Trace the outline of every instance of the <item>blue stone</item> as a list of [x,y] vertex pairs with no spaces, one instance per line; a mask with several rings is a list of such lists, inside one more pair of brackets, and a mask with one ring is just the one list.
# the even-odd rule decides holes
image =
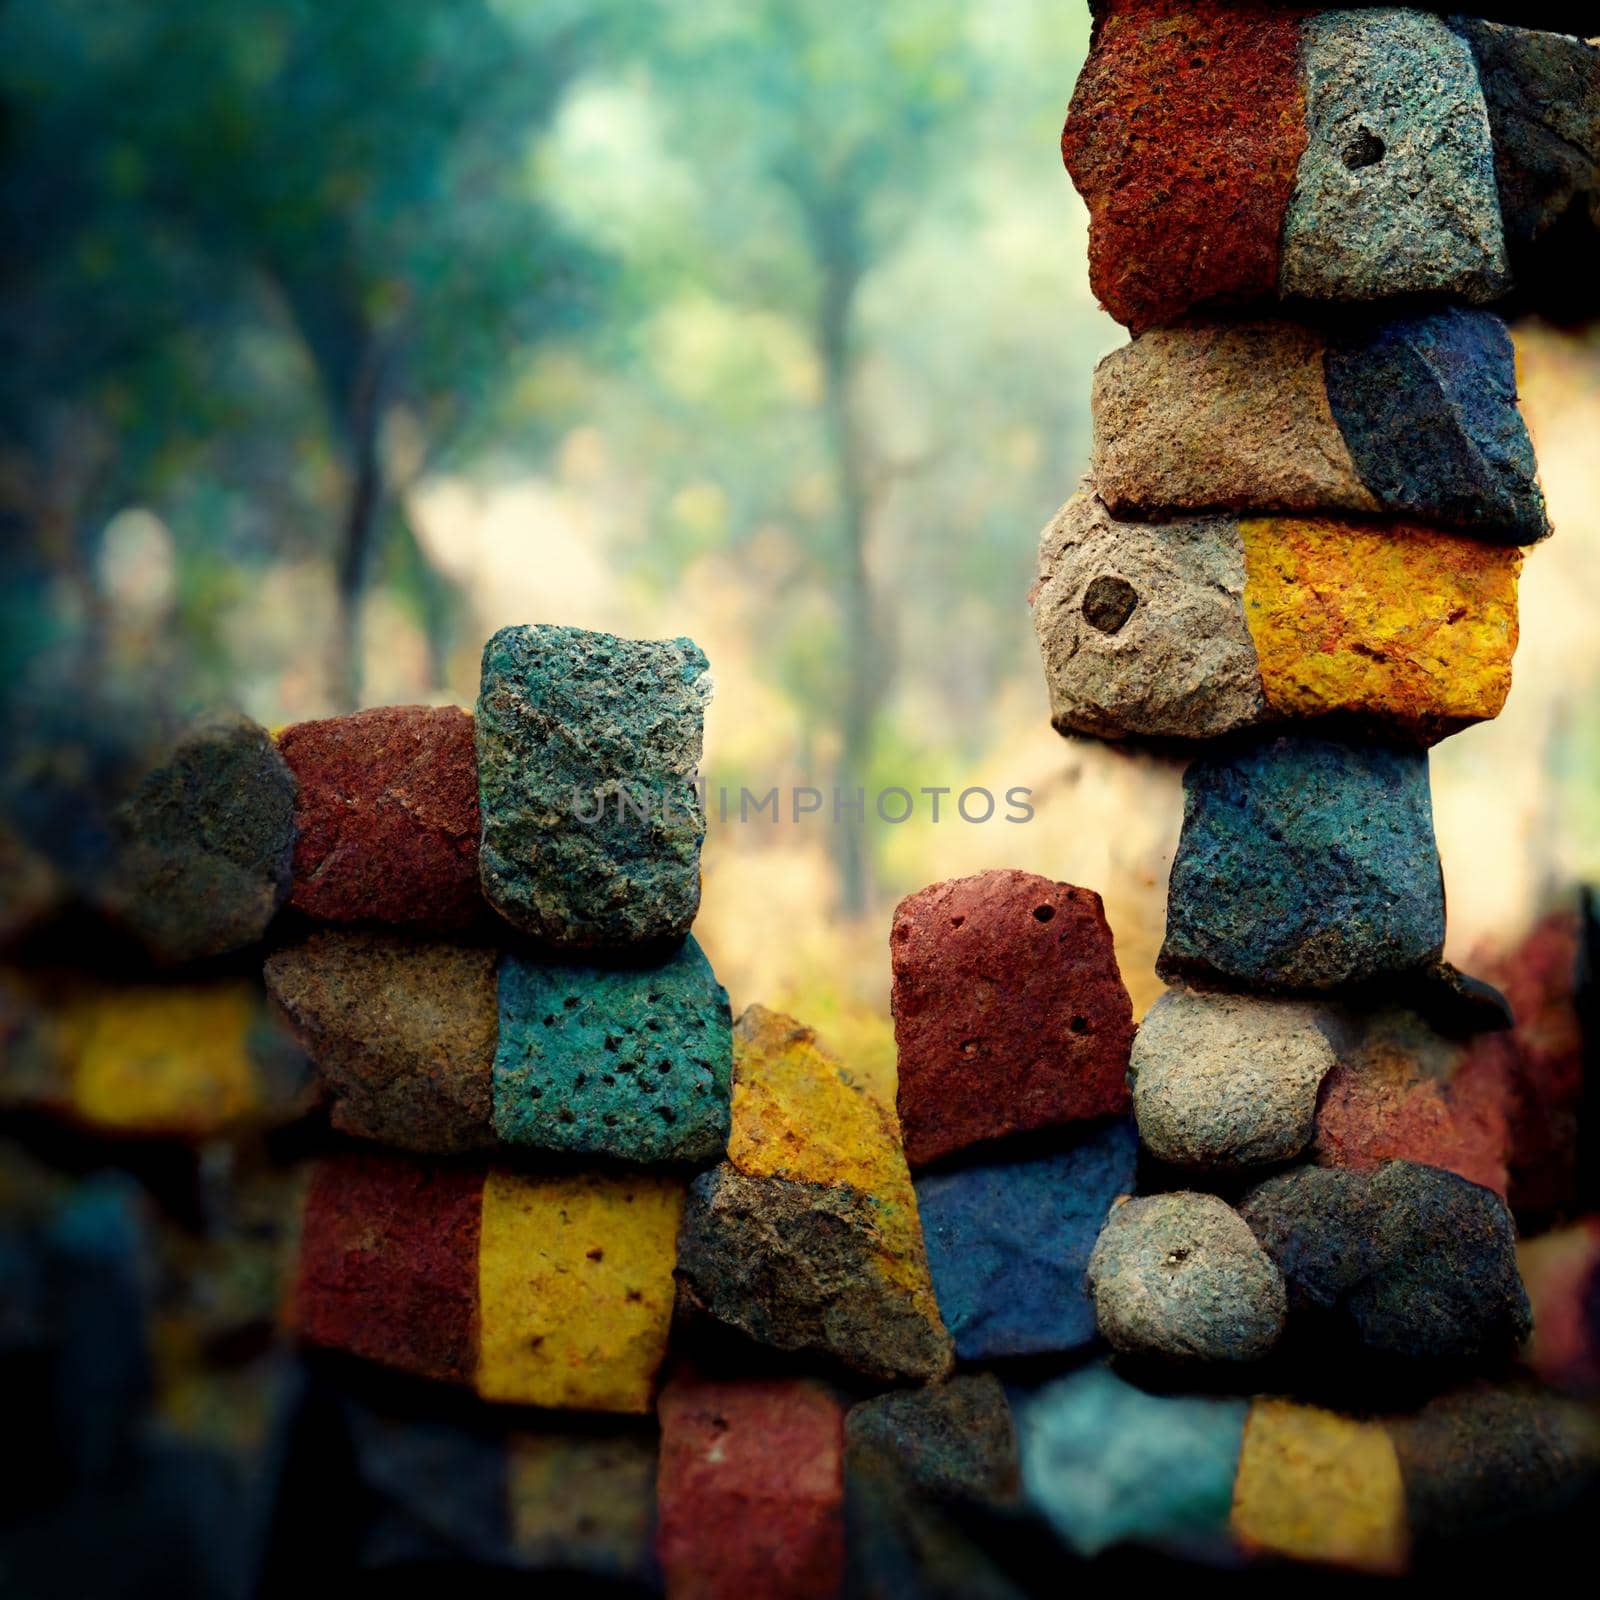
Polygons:
[[1325,991],[1421,967],[1441,955],[1445,928],[1444,891],[1432,820],[1426,752],[1314,738],[1278,737],[1240,751],[1196,759],[1185,774],[1185,816],[1169,883],[1167,928],[1157,970],[1166,980],[1197,980],[1292,992]]
[[1328,344],[1324,363],[1329,404],[1362,481],[1388,511],[1517,543],[1535,542],[1550,532],[1530,438],[1518,408],[1512,341],[1502,320],[1492,313],[1455,307],[1354,328]]
[[690,937],[669,960],[648,969],[539,964],[514,951],[502,957],[498,979],[499,1029],[491,1089],[495,1134],[506,1144],[532,1149],[611,1157],[640,1163],[713,1161],[724,1153],[730,1129],[732,1042],[728,996],[696,942]]
[[1088,1558],[1119,1544],[1150,1545],[1195,1559],[1226,1559],[1233,1548],[1227,1529],[1248,1401],[1144,1393],[1097,1364],[1077,1371],[1026,1396],[1014,1396],[1024,1497],[1074,1551]]
[[932,1173],[919,1177],[915,1185],[927,1253],[941,1315],[963,1361],[1074,1350],[1094,1342],[1097,1322],[1085,1275],[1089,1256],[1114,1198],[1133,1190],[1138,1139],[1131,1120],[1113,1122],[1071,1149],[1041,1157]]

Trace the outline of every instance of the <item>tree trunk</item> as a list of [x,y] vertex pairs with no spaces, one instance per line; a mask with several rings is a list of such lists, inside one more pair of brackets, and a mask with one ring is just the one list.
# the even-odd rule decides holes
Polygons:
[[362,604],[383,497],[382,466],[380,456],[382,412],[382,368],[376,352],[370,350],[357,378],[351,405],[349,484],[336,568],[336,615],[330,655],[329,695],[336,711],[349,712],[359,708],[362,688]]

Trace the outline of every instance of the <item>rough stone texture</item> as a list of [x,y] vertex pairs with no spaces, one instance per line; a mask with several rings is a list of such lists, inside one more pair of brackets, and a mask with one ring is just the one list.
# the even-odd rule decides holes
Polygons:
[[899,902],[891,928],[892,1000],[898,1060],[898,1107],[907,1158],[914,1167],[993,1138],[1119,1112],[1127,1106],[1126,1071],[1133,1030],[1131,1002],[1117,968],[1112,937],[1098,894],[1022,871],[997,870],[929,886]]
[[1090,57],[1077,81],[1062,138],[1063,159],[1090,212],[1090,280],[1097,297],[1116,319],[1138,331],[1204,301],[1248,299],[1272,293],[1278,279],[1278,244],[1306,137],[1297,16],[1266,5],[1230,0],[1126,0],[1101,12]]
[[694,1180],[680,1244],[678,1273],[682,1306],[781,1350],[815,1352],[880,1380],[939,1378],[951,1365],[951,1342],[939,1318],[912,1187],[893,1110],[866,1091],[852,1072],[819,1047],[814,1032],[791,1019],[752,1005],[735,1024],[733,1119],[726,1163]]
[[1474,538],[1393,522],[1375,526],[1321,519],[1246,519],[1239,524],[1245,563],[1245,616],[1254,645],[1269,715],[1295,721],[1334,714],[1382,722],[1429,743],[1470,723],[1499,715],[1510,689],[1518,631],[1517,591],[1521,557],[1516,549],[1488,545]]
[[175,964],[227,953],[258,941],[289,894],[296,783],[265,729],[246,718],[229,715],[204,722],[187,733],[115,814],[116,865],[110,897],[114,910],[158,961]]
[[539,625],[501,629],[485,646],[476,726],[482,831],[480,866],[484,893],[497,911],[516,926],[557,948],[617,949],[683,937],[694,919],[700,897],[699,856],[706,822],[694,782],[702,748],[704,710],[711,693],[706,657],[691,640],[634,641],[576,629]]
[[1307,138],[1284,221],[1278,286],[1285,295],[1346,301],[1371,301],[1415,293],[1447,294],[1483,304],[1511,286],[1495,179],[1489,119],[1470,49],[1443,21],[1415,12],[1387,9],[1368,13],[1337,10],[1313,14],[1300,25]]
[[503,1142],[520,1147],[614,1157],[642,1163],[716,1160],[725,1150],[730,1124],[731,1022],[727,995],[692,936],[663,964],[643,969],[544,965],[508,951],[499,970],[499,1037],[493,1066],[495,1131]]
[[1409,1555],[1405,1499],[1395,1446],[1382,1426],[1279,1400],[1261,1399],[1252,1403],[1245,1425],[1231,1516],[1232,1531],[1247,1550],[1369,1572],[1392,1574],[1405,1571]]
[[659,1404],[662,1440],[658,1487],[658,1554],[667,1594],[680,1600],[747,1600],[757,1595],[783,1600],[834,1600],[843,1578],[845,1552],[843,1406],[827,1389],[809,1380],[757,1379],[717,1382],[681,1374],[665,1387]]
[[682,1183],[649,1175],[581,1174],[538,1176],[491,1170],[483,1184],[481,1238],[476,1267],[480,1329],[474,1384],[482,1399],[588,1411],[647,1413],[652,1407],[656,1376],[665,1357],[674,1300],[672,1270],[684,1198]]
[[1244,1198],[1239,1212],[1285,1277],[1291,1314],[1318,1313],[1327,1329],[1380,1355],[1415,1362],[1491,1362],[1509,1356],[1529,1332],[1532,1314],[1517,1271],[1515,1230],[1508,1212],[1495,1194],[1452,1173],[1397,1160],[1369,1174],[1329,1168],[1301,1168],[1266,1181]]
[[[1266,711],[1255,649],[1243,615],[1245,573],[1242,543],[1235,523],[1222,517],[1152,525],[1115,522],[1090,486],[1071,497],[1040,537],[1037,577],[1030,598],[1056,729],[1114,739],[1130,734],[1177,739],[1214,737],[1259,722]],[[1091,586],[1105,578],[1119,579],[1133,589],[1138,602],[1115,631],[1106,632],[1084,613]]]
[[1314,1130],[1319,1085],[1337,1061],[1326,1011],[1304,1003],[1173,990],[1160,997],[1144,1017],[1134,1043],[1131,1066],[1134,1110],[1141,1142],[1158,1159],[1178,1166],[1231,1170],[1286,1162],[1304,1149]]
[[1125,1201],[1112,1212],[1089,1260],[1088,1275],[1101,1333],[1118,1352],[1176,1360],[1249,1361],[1265,1355],[1276,1342],[1285,1322],[1285,1292],[1282,1277],[1237,1213],[1215,1195],[1177,1191]]
[[483,1175],[471,1169],[421,1163],[374,1150],[325,1158],[314,1170],[304,1209],[293,1320],[308,1342],[353,1354],[422,1377],[460,1383],[472,1380],[478,1345],[478,1244]]
[[[1566,320],[1592,316],[1600,302],[1600,48],[1573,35],[1594,35],[1595,17],[1592,5],[1573,6],[1565,23],[1542,23],[1525,10],[1509,7],[1511,28],[1462,16],[1451,20],[1473,51],[1493,133],[1495,167],[1503,225],[1520,299]],[[1485,16],[1491,9],[1480,4],[1473,9]]]
[[917,1200],[940,1311],[960,1359],[970,1361],[1077,1349],[1094,1341],[1097,1325],[1085,1275],[1090,1255],[1114,1199],[1133,1191],[1138,1144],[1130,1123],[1118,1120],[1062,1153],[924,1175],[916,1181]]
[[1513,343],[1503,321],[1491,313],[1450,307],[1349,328],[1330,342],[1325,361],[1328,402],[1362,480],[1388,512],[1522,544],[1542,539],[1550,531],[1531,442],[1518,407]]
[[655,1575],[654,1543],[657,1460],[656,1439],[648,1432],[634,1431],[589,1433],[519,1432],[507,1439],[506,1494],[510,1539],[518,1565],[535,1571],[569,1573],[649,1587]]
[[1533,1309],[1534,1331],[1521,1356],[1540,1381],[1564,1392],[1587,1397],[1600,1396],[1600,1218],[1592,1216],[1518,1244],[1518,1267]]
[[1508,1187],[1506,1086],[1484,1056],[1474,1054],[1462,1041],[1446,1037],[1413,1011],[1388,1006],[1362,1016],[1354,1040],[1324,1084],[1316,1116],[1312,1156],[1321,1165],[1373,1170],[1396,1158],[1451,1171],[1504,1197]]
[[1518,1524],[1529,1517],[1549,1518],[1574,1509],[1593,1488],[1600,1466],[1600,1420],[1590,1408],[1530,1389],[1501,1389],[1482,1384],[1433,1400],[1415,1414],[1389,1423],[1402,1473],[1410,1532],[1418,1547],[1461,1552],[1475,1543],[1515,1536]]
[[492,1146],[491,1085],[496,1043],[496,951],[480,948],[410,940],[393,934],[327,929],[269,956],[263,971],[269,990],[287,1013],[331,1100],[331,1121],[340,1131],[402,1149],[445,1153]]
[[1078,1555],[1091,1558],[1117,1545],[1153,1546],[1196,1560],[1224,1558],[1232,1546],[1227,1527],[1247,1408],[1245,1401],[1150,1394],[1126,1382],[1102,1365],[1091,1365],[1049,1383],[1019,1404],[1018,1425],[1024,1493],[1028,1502]]
[[372,921],[453,931],[472,925],[485,911],[478,879],[478,787],[472,716],[456,707],[401,706],[369,709],[351,715],[293,725],[278,735],[278,747],[298,782],[292,906],[310,917],[333,922]]
[[845,1423],[847,1462],[853,1468],[868,1454],[893,1460],[919,1491],[940,1500],[1006,1504],[1014,1499],[1020,1487],[1017,1439],[1004,1390],[993,1373],[957,1376],[941,1386],[876,1396],[851,1408]]
[[1169,884],[1167,930],[1157,969],[1168,980],[1190,976],[1283,991],[1322,991],[1418,966],[1439,955],[1444,937],[1444,889],[1433,831],[1426,754],[1312,738],[1276,738],[1237,753],[1196,759],[1185,774],[1185,817]]
[[1092,396],[1094,439],[1091,474],[1104,504],[1118,518],[1154,518],[1210,512],[1380,512],[1381,502],[1362,480],[1330,407],[1324,368],[1325,342],[1321,332],[1299,321],[1258,319],[1235,322],[1204,321],[1151,330],[1102,359],[1094,373]]

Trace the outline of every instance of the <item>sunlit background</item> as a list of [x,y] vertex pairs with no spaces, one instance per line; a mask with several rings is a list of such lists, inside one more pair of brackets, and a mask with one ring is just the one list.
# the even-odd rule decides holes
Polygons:
[[[1124,337],[1089,296],[1083,210],[1060,166],[1056,137],[1087,38],[1087,8],[1054,0],[899,0],[894,6],[658,0],[234,0],[207,7],[57,0],[0,6],[5,294],[0,316],[0,679],[5,697],[7,827],[0,854],[9,915],[71,883],[94,846],[99,800],[164,726],[195,710],[231,701],[271,726],[372,703],[474,701],[481,641],[506,622],[561,622],[640,636],[693,635],[714,665],[705,775],[718,787],[1030,787],[1037,813],[1026,825],[945,820],[835,827],[829,817],[710,825],[699,935],[738,1007],[757,998],[815,1021],[861,1067],[890,1072],[886,933],[893,902],[926,882],[1000,865],[1025,867],[1101,891],[1137,1005],[1148,1004],[1180,797],[1175,769],[1052,734],[1025,601],[1038,531],[1086,465],[1090,369]],[[1554,893],[1600,871],[1600,575],[1600,344],[1534,326],[1519,333],[1522,386],[1557,535],[1527,561],[1515,689],[1502,720],[1448,741],[1433,760],[1455,958],[1515,941]]]

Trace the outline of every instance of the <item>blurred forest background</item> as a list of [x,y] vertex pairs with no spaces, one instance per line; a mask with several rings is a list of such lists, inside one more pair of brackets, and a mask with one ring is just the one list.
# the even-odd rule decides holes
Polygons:
[[[714,665],[706,770],[711,786],[1030,787],[1038,810],[1028,825],[917,816],[901,826],[711,821],[700,936],[738,1006],[757,998],[808,1017],[865,1067],[889,1062],[886,926],[895,899],[927,882],[996,865],[1026,866],[1104,893],[1130,986],[1146,1004],[1180,802],[1175,769],[1053,735],[1025,603],[1038,531],[1087,463],[1089,371],[1123,337],[1087,291],[1084,214],[1058,161],[1058,131],[1087,38],[1087,7],[1050,0],[918,0],[852,9],[822,0],[49,0],[0,0],[0,579],[5,903],[66,883],[97,848],[102,795],[177,718],[231,702],[272,726],[370,703],[473,701],[482,640],[506,622],[554,621],[642,636],[692,634]],[[1600,346],[1535,326],[1519,334],[1523,385],[1558,537],[1529,556],[1516,687],[1503,721],[1448,741],[1434,761],[1455,958],[1516,939],[1554,891],[1600,872]]]

